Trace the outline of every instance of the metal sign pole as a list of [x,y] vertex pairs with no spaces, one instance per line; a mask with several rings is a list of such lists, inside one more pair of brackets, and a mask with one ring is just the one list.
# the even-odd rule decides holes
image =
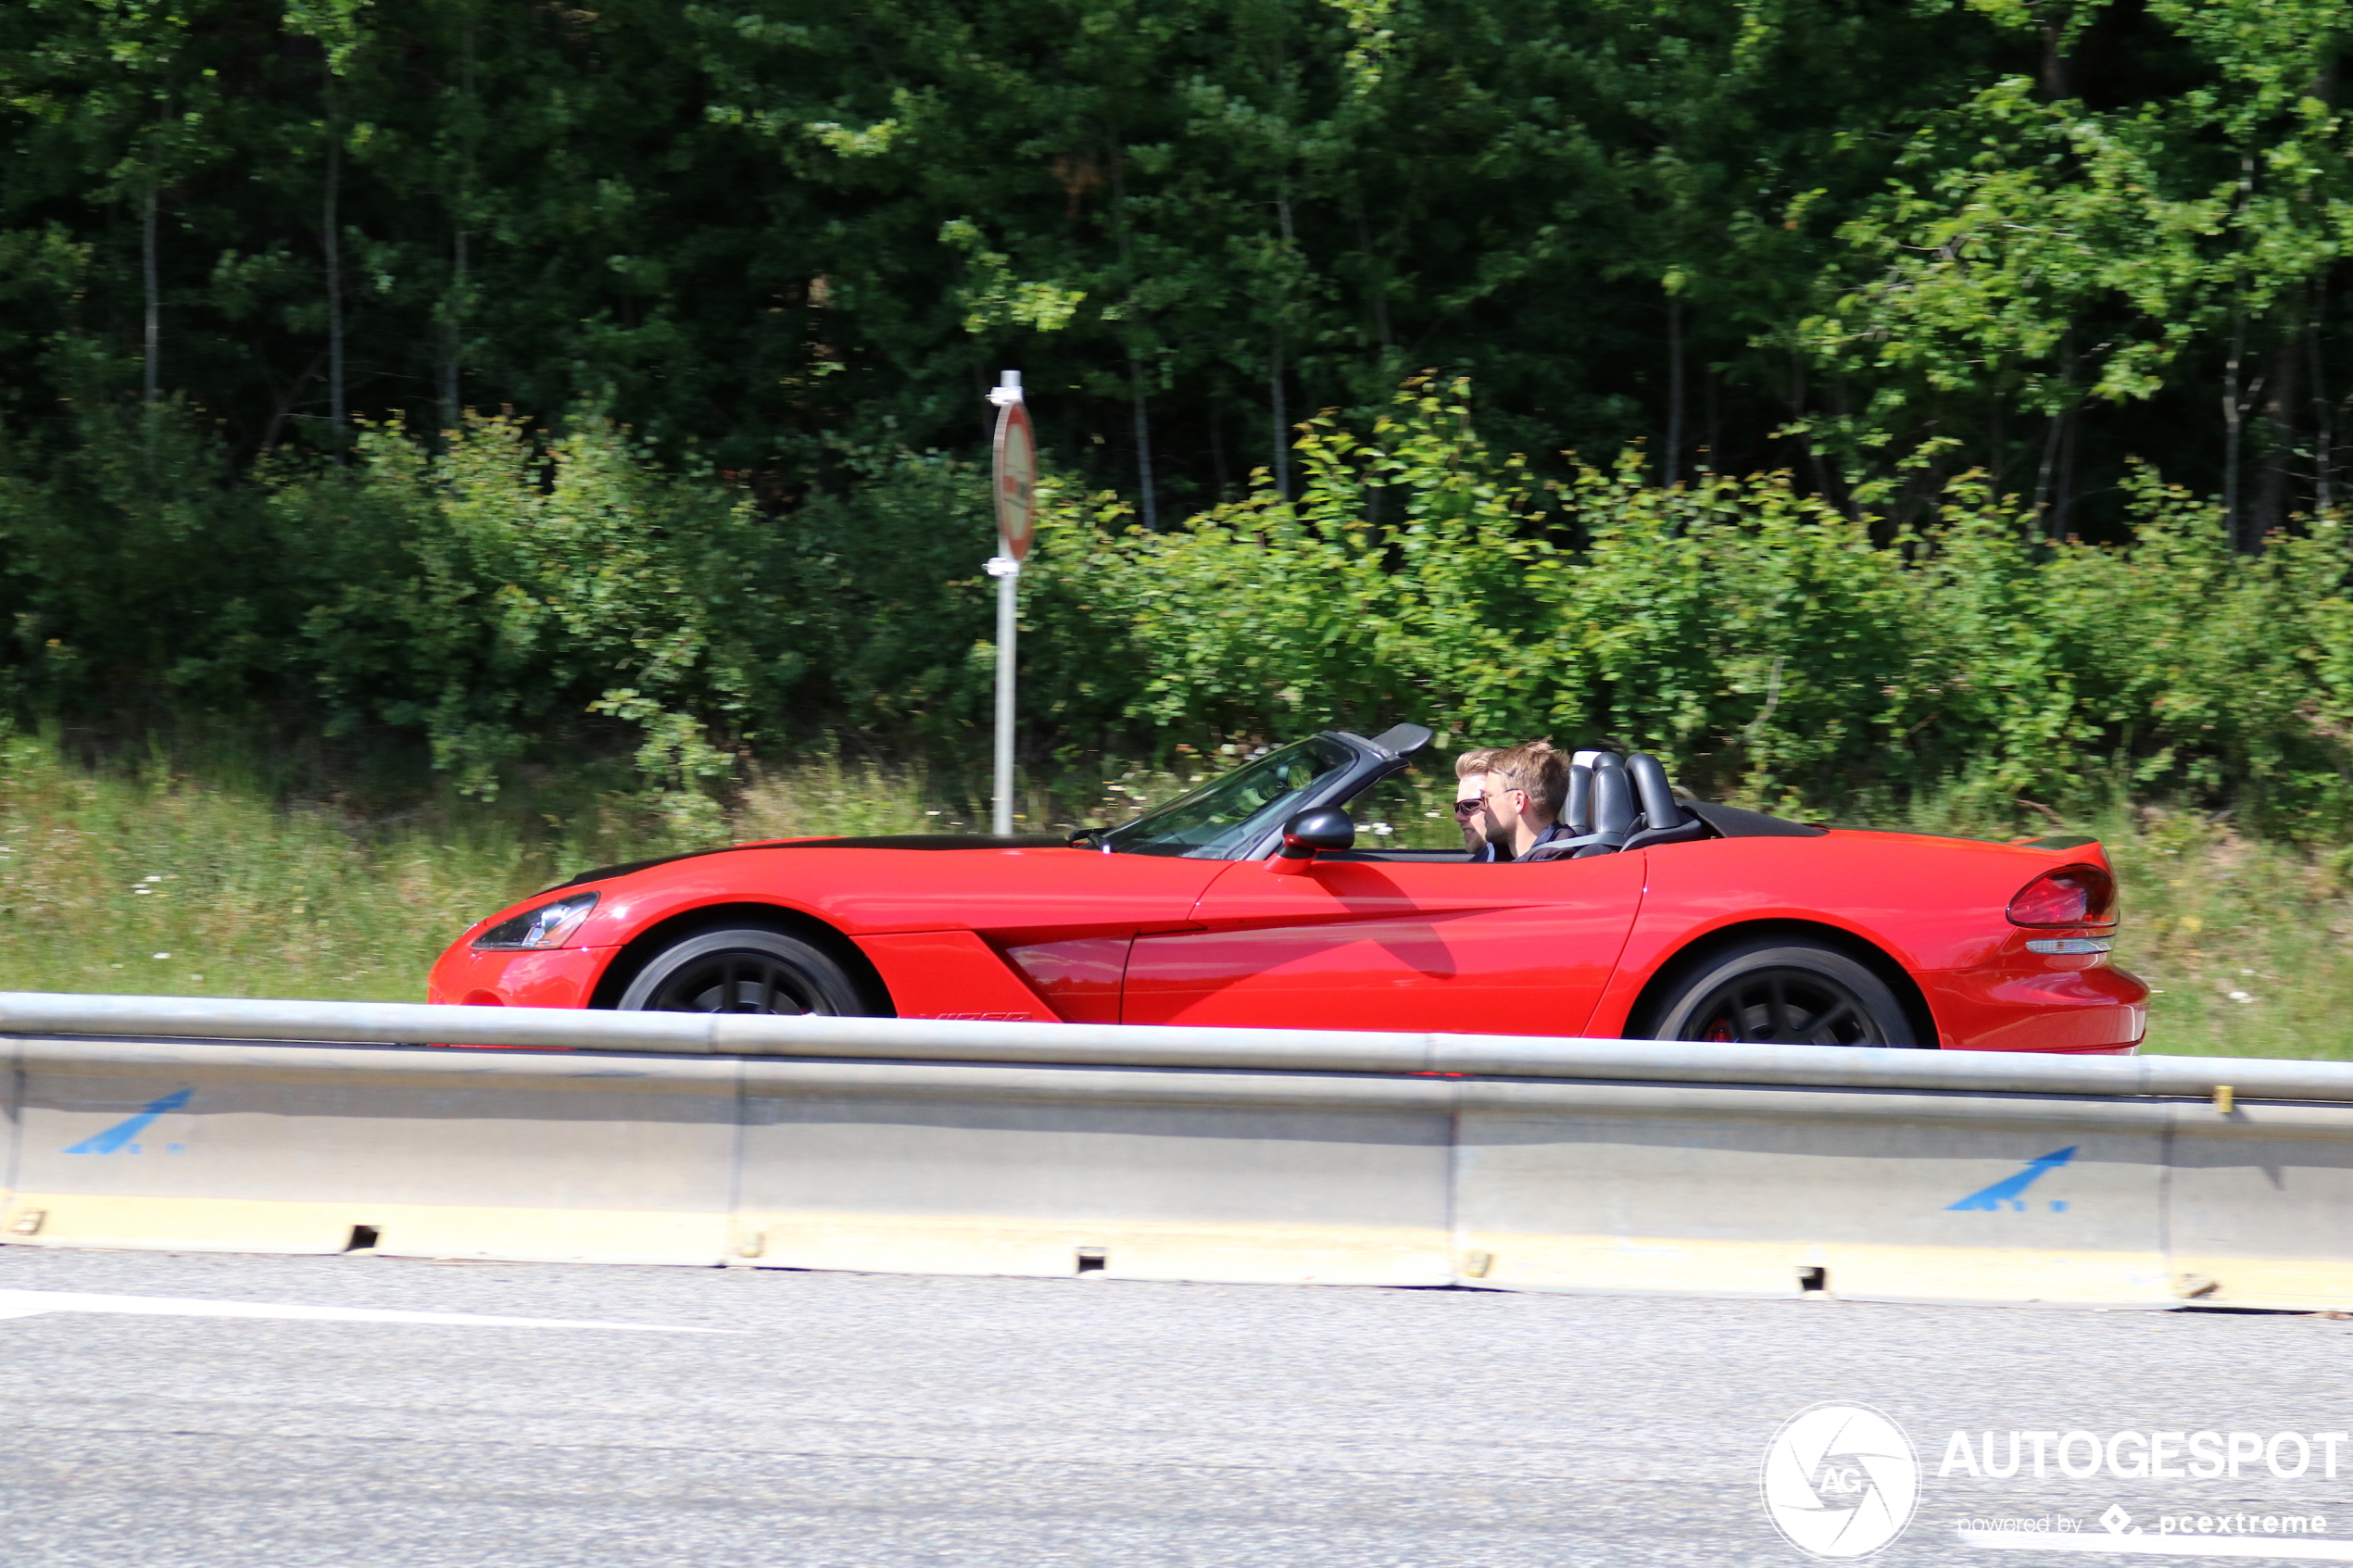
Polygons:
[[1021,563],[1001,556],[988,561],[986,570],[998,580],[995,696],[994,781],[992,828],[996,835],[1006,836],[1013,834],[1017,585]]
[[999,581],[995,696],[993,832],[1002,837],[1013,834],[1014,782],[1014,736],[1018,580],[1034,525],[1034,487],[1037,470],[1035,443],[1018,371],[1007,370],[988,396],[1000,409],[993,445],[992,489],[1001,552],[987,563],[986,571]]

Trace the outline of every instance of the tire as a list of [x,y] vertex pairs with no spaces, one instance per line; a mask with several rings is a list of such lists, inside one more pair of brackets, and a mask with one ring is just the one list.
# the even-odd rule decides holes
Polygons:
[[617,1010],[722,1011],[791,1015],[870,1016],[874,1013],[855,982],[836,959],[805,940],[771,929],[746,927],[709,931],[687,936],[659,951],[635,976],[616,1005]]
[[1831,947],[1788,937],[1752,942],[1707,959],[1671,990],[1647,1036],[1661,1039],[1842,1046],[1912,1046],[1914,1030],[1894,989],[1864,963]]

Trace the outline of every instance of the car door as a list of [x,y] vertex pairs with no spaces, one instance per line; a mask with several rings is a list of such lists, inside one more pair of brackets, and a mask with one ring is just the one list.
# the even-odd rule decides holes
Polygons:
[[1140,935],[1131,947],[1122,996],[1123,1022],[1574,1035],[1590,1021],[1640,908],[1645,857],[1639,852],[1531,864],[1320,859],[1301,875],[1279,874],[1269,861],[1235,862],[1209,886],[1192,914],[1195,930]]

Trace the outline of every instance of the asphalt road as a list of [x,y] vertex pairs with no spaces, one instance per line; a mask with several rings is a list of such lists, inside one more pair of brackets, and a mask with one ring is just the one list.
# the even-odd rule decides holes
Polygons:
[[[2082,1555],[1964,1546],[1954,1526],[1964,1514],[2096,1516],[2103,1509],[2296,1509],[2353,1546],[2353,1449],[2336,1479],[2185,1482],[1937,1477],[1952,1429],[2333,1431],[2353,1425],[2345,1375],[2353,1322],[2309,1316],[2088,1311],[1057,1281],[65,1251],[0,1247],[0,1563],[301,1568],[315,1564],[1300,1564],[1520,1565],[1807,1562],[1773,1531],[1758,1497],[1759,1455],[1784,1419],[1818,1400],[1865,1400],[1906,1429],[1927,1467],[1919,1515],[1881,1562],[2085,1562]],[[220,1303],[524,1317],[724,1332],[208,1314]]]

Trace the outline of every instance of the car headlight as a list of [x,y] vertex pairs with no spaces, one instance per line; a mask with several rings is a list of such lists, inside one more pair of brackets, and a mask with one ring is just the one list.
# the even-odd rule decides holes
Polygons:
[[542,950],[560,947],[578,929],[599,901],[598,892],[585,892],[556,900],[500,922],[472,941],[472,947],[478,950]]

